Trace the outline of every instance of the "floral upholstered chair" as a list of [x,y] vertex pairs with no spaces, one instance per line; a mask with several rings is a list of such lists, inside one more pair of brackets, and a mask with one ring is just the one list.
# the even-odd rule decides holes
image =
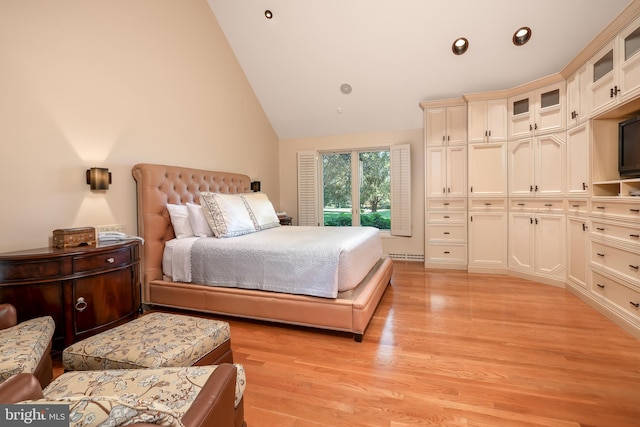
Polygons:
[[34,376],[27,374],[19,374],[0,384],[0,404],[68,404],[70,427],[110,426],[114,427],[128,425],[144,426],[159,425],[178,427],[202,427],[206,426],[227,427],[246,427],[243,411],[243,394],[245,386],[245,375],[242,365],[234,364],[185,367],[169,367],[154,369],[141,369],[67,372],[58,377],[42,391]]
[[18,324],[16,309],[12,304],[0,304],[0,383],[17,374],[23,373],[31,373],[38,379],[42,387],[48,385],[52,378],[52,365],[51,354],[52,338],[56,325],[50,316],[46,316],[27,320]]

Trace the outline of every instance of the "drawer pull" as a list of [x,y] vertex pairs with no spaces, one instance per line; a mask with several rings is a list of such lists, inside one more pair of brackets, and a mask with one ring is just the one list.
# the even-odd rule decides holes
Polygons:
[[444,251],[444,254],[450,254],[450,252],[448,251]]
[[545,204],[545,207],[551,207],[554,205],[552,204],[548,203],[550,204]]
[[488,202],[483,204],[486,206],[490,206],[493,204]]
[[572,205],[573,208],[578,208],[581,206],[579,205]]
[[444,232],[445,235],[449,235],[451,233],[449,232]]
[[83,297],[79,297],[76,302],[75,306],[76,310],[80,312],[84,311],[87,307],[87,303],[84,299]]
[[606,228],[599,227],[595,228],[599,231],[604,231],[605,229]]
[[596,253],[596,255],[600,257],[604,257],[606,255],[603,253]]
[[636,308],[639,308],[640,307],[640,303],[635,303],[631,301],[630,300],[630,304]]
[[640,209],[629,209],[630,212],[639,213],[640,211]]
[[598,206],[595,208],[603,210],[606,208],[603,206]]
[[640,266],[638,265],[629,265],[629,267],[635,270],[640,270]]
[[525,206],[525,203],[518,203],[518,206]]
[[629,236],[632,238],[640,238],[640,234],[630,234]]
[[106,261],[107,263],[112,264],[115,262],[115,259],[111,257],[109,258],[107,258]]
[[443,203],[444,206],[448,206],[451,204],[448,202]]
[[597,284],[597,287],[601,289],[604,289],[605,287],[605,285],[599,284]]
[[449,219],[451,217],[447,215],[444,216],[445,219]]

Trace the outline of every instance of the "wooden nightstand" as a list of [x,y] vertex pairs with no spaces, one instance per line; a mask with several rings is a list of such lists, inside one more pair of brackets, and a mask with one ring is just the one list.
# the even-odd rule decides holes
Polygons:
[[141,307],[140,298],[140,241],[131,240],[91,246],[61,249],[43,248],[11,252],[0,254],[0,302],[11,303],[16,307],[19,321],[46,315],[52,316],[56,324],[53,340],[53,349],[61,350],[75,342],[136,318]]

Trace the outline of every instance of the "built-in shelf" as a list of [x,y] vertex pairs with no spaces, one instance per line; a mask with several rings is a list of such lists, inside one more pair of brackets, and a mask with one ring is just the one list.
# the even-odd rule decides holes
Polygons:
[[593,190],[593,197],[629,197],[640,202],[640,197],[634,197],[629,194],[633,191],[640,191],[640,178],[635,178],[631,179],[625,179],[602,181],[592,182]]

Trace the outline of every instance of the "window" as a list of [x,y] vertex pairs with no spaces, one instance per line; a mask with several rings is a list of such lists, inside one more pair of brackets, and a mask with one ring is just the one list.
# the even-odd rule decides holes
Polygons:
[[298,225],[353,226],[373,226],[383,230],[390,230],[392,235],[411,236],[410,169],[409,144],[393,145],[388,148],[326,152],[298,152]]
[[388,149],[378,150],[326,153],[321,153],[322,183],[322,214],[324,226],[371,226],[384,230],[391,229],[390,212],[391,201],[390,188],[390,153]]

